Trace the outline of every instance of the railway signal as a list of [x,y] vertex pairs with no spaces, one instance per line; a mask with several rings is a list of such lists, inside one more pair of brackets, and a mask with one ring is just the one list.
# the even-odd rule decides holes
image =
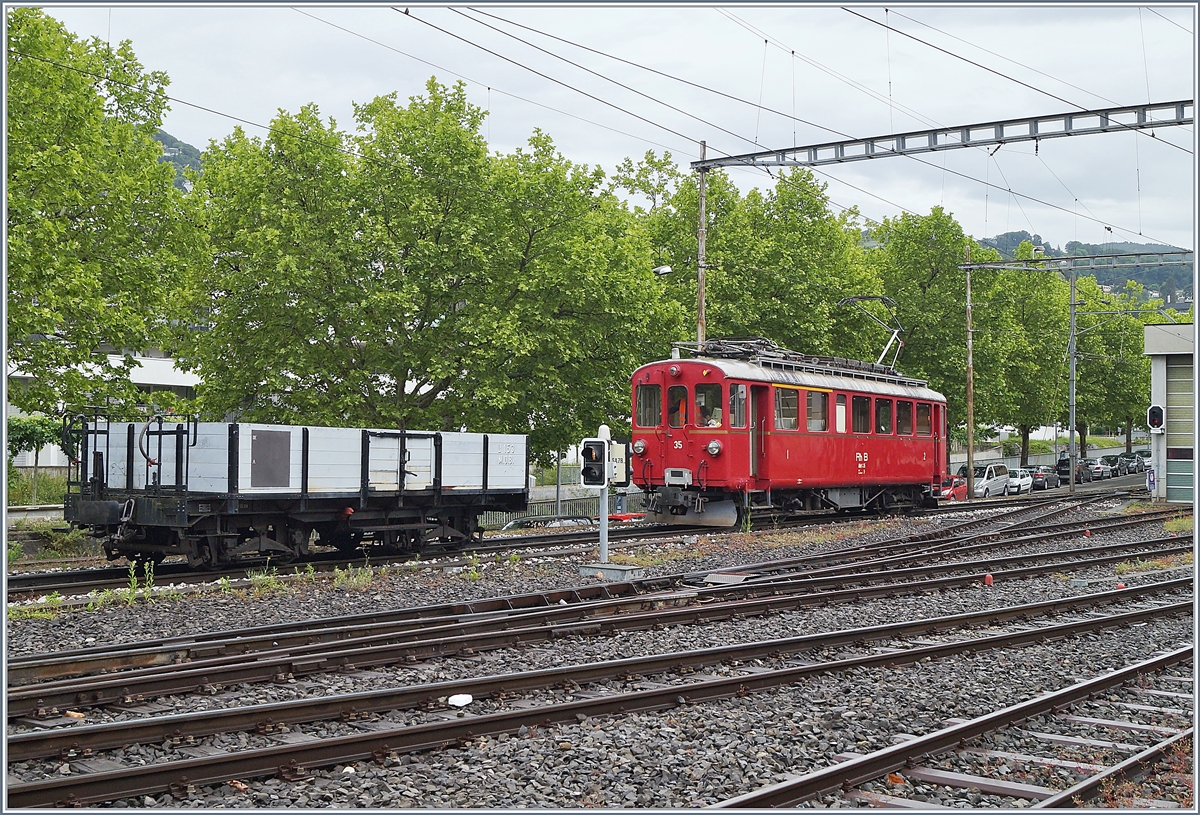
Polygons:
[[589,438],[583,440],[581,444],[581,462],[580,477],[582,486],[592,487],[607,488],[609,481],[609,441],[601,438]]
[[1158,405],[1151,405],[1147,411],[1147,424],[1152,433],[1159,433],[1163,432],[1164,418],[1164,411],[1162,407]]

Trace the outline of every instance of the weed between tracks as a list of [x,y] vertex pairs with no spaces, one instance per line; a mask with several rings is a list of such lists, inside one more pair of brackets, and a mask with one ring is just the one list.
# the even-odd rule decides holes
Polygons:
[[1189,533],[1193,531],[1194,525],[1194,520],[1192,516],[1180,516],[1164,522],[1163,526],[1166,531],[1173,533]]
[[1159,793],[1147,789],[1145,782],[1155,785],[1152,789],[1156,790],[1167,785],[1158,783],[1159,778],[1175,782],[1186,791],[1178,800],[1179,807],[1184,811],[1194,809],[1194,780],[1192,774],[1192,739],[1185,739],[1176,743],[1151,772],[1140,781],[1119,780],[1111,779],[1102,783],[1099,793],[1092,801],[1084,801],[1076,798],[1074,802],[1078,807],[1124,808],[1143,807]]
[[1114,569],[1115,574],[1120,575],[1139,572],[1170,569],[1192,564],[1195,560],[1192,553],[1150,560],[1139,559],[1120,563]]
[[767,549],[801,546],[858,537],[885,527],[888,521],[860,521],[860,522],[791,530],[773,530],[757,532],[739,532],[716,536],[706,535],[685,538],[680,542],[646,544],[631,551],[610,554],[610,560],[616,564],[646,567],[659,566],[678,561],[701,558],[715,554],[741,551],[750,552]]

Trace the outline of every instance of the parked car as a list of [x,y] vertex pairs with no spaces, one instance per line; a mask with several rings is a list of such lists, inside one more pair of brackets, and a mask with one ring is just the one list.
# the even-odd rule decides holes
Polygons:
[[1032,489],[1043,489],[1056,488],[1060,486],[1061,480],[1055,468],[1049,465],[1038,465],[1032,471]]
[[1116,454],[1111,454],[1099,457],[1101,461],[1109,466],[1112,472],[1113,477],[1122,476],[1128,473],[1128,462]]
[[1023,492],[1032,493],[1033,475],[1028,469],[1017,469],[1010,472],[1008,484],[1006,490],[1006,494],[1019,495]]
[[[1092,480],[1092,472],[1084,464],[1084,459],[1079,459],[1075,461],[1075,484],[1082,484]],[[1058,466],[1054,469],[1063,484],[1070,484],[1070,459],[1063,459],[1058,462]]]
[[[1084,463],[1085,459],[1077,459],[1076,465],[1075,484],[1089,482],[1093,480],[1090,469]],[[1056,468],[1056,471],[1062,483],[1070,483],[1070,466],[1069,459],[1060,459]]]
[[1113,477],[1113,471],[1109,465],[1098,459],[1093,458],[1083,459],[1085,467],[1095,481]]
[[1140,473],[1144,472],[1146,466],[1145,459],[1133,453],[1123,453],[1118,456],[1125,462],[1125,471],[1128,473]]
[[[1006,465],[1001,464],[977,465],[973,469],[974,491],[975,498],[987,498],[993,495],[1003,495],[1007,488],[1009,475]],[[966,477],[966,464],[960,466],[958,475]]]
[[967,496],[967,481],[965,477],[959,476],[946,476],[942,481],[938,491],[937,498],[952,501],[959,501],[966,500]]
[[1146,449],[1133,450],[1134,454],[1143,460],[1144,464],[1144,468],[1148,469],[1151,465],[1152,455],[1151,450]]

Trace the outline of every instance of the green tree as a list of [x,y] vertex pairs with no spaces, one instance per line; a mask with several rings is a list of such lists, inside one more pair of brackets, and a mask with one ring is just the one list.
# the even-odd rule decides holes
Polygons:
[[197,188],[205,197],[217,254],[193,291],[196,316],[209,330],[192,334],[184,354],[205,379],[198,395],[205,414],[263,421],[530,433],[536,459],[543,461],[601,423],[629,418],[628,375],[651,348],[663,353],[680,320],[650,271],[645,233],[616,197],[602,188],[603,173],[567,162],[543,133],[534,132],[527,147],[506,156],[490,156],[479,132],[483,112],[467,102],[463,85],[447,88],[431,80],[425,94],[400,107],[392,94],[355,107],[359,136],[346,135],[311,106],[277,118],[266,140],[248,138],[240,130],[207,150]]
[[[9,401],[28,412],[58,412],[60,404],[99,404],[107,400],[135,403],[141,398],[127,376],[134,363],[130,352],[166,345],[175,293],[186,269],[204,240],[193,222],[184,196],[172,186],[173,168],[159,162],[160,147],[153,139],[165,107],[166,74],[144,71],[126,41],[114,50],[100,40],[80,41],[37,8],[8,9],[7,155],[9,376],[17,370],[33,378],[9,389]],[[122,363],[110,366],[107,353],[123,353]]]
[[[880,283],[863,258],[855,211],[837,217],[831,213],[824,185],[817,182],[809,170],[785,171],[768,191],[752,190],[743,197],[724,172],[713,170],[706,178],[706,336],[765,336],[788,348],[807,353],[874,357],[884,341],[865,330],[861,316],[835,305],[846,294],[877,294]],[[652,203],[648,211],[637,210],[644,218],[656,265],[670,265],[675,271],[668,284],[680,307],[695,314],[699,188],[696,176],[672,171],[650,152],[637,166],[627,161],[618,170],[616,182],[629,193],[641,195]]]
[[7,420],[7,440],[9,477],[13,475],[13,457],[28,451],[34,451],[34,463],[32,475],[32,503],[37,504],[37,490],[40,450],[47,445],[60,440],[61,422],[48,416],[26,416],[10,415]]
[[[999,274],[1003,307],[1009,310],[1012,323],[1017,326],[1006,362],[1005,381],[1012,398],[1005,400],[999,419],[1002,423],[1017,427],[1021,437],[1021,466],[1028,466],[1029,438],[1032,429],[1053,422],[1067,402],[1067,389],[1063,375],[1069,324],[1069,286],[1057,272],[1049,271],[1007,270]],[[1024,239],[1014,252],[1017,260],[1033,260],[1033,243]]]
[[[966,276],[960,265],[965,262],[968,245],[973,263],[1001,259],[995,250],[982,248],[966,236],[951,214],[935,206],[927,217],[907,213],[885,221],[872,232],[880,247],[867,253],[883,281],[883,293],[898,303],[898,319],[906,332],[900,366],[906,373],[926,379],[947,397],[950,427],[965,427],[966,383]],[[997,425],[1011,402],[1004,377],[1014,340],[1011,316],[1003,307],[1001,278],[992,271],[976,271],[972,276],[974,394],[975,425]]]

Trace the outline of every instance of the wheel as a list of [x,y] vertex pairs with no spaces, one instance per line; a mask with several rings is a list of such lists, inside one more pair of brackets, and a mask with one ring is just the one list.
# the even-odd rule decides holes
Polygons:
[[989,498],[990,493],[989,489],[987,488],[986,487],[982,497],[985,499]]

